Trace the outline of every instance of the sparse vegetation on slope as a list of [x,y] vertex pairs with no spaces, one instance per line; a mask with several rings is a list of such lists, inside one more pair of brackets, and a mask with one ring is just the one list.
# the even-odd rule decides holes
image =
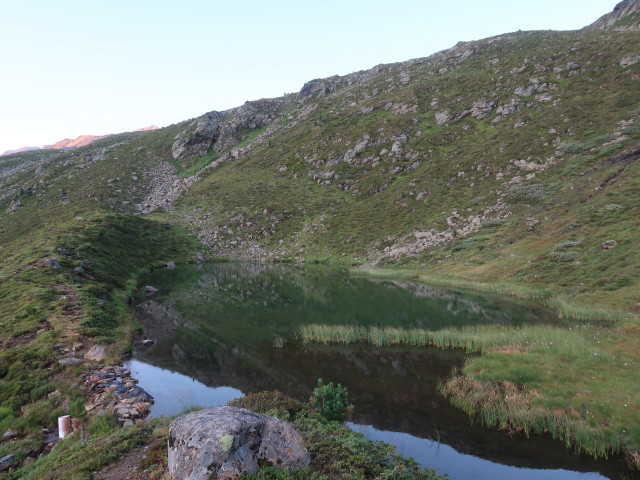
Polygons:
[[[77,370],[55,363],[78,343],[112,341],[109,354],[116,359],[128,346],[125,298],[138,272],[161,261],[189,259],[199,248],[190,232],[214,255],[238,258],[324,260],[363,263],[409,272],[427,281],[542,298],[567,317],[599,320],[605,314],[614,321],[592,341],[581,331],[567,334],[584,340],[585,349],[567,350],[560,346],[503,352],[514,345],[500,339],[493,350],[469,361],[448,390],[453,402],[492,425],[545,429],[557,411],[564,430],[557,435],[596,455],[621,447],[637,462],[639,402],[632,370],[640,360],[638,306],[640,252],[637,248],[640,140],[640,31],[519,32],[465,44],[424,59],[377,67],[369,71],[308,82],[298,94],[252,102],[225,112],[215,112],[156,131],[115,135],[70,152],[23,152],[0,159],[0,313],[0,427],[19,429],[19,443],[0,444],[0,454],[32,455],[40,441],[35,432],[67,409],[76,394],[68,386]],[[512,384],[535,408],[536,418],[529,422],[495,396]],[[629,14],[617,26],[636,25]],[[467,386],[478,386],[481,397],[472,396]]]

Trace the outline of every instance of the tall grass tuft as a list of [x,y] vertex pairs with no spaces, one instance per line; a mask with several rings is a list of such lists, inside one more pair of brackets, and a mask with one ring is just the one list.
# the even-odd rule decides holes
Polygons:
[[624,447],[620,437],[605,429],[585,423],[583,418],[566,412],[560,408],[552,410],[536,404],[537,393],[511,382],[482,382],[468,376],[456,376],[445,383],[441,390],[452,404],[486,426],[524,433],[526,435],[550,432],[553,438],[563,441],[567,447],[574,446],[577,451],[586,453],[596,458],[604,458],[623,451]]
[[508,347],[513,350],[526,351],[536,348],[543,348],[553,345],[562,345],[572,348],[582,348],[583,340],[583,333],[573,330],[563,329],[545,325],[520,327],[507,329],[502,326],[487,325],[456,328],[447,328],[434,331],[423,329],[403,329],[392,327],[367,327],[340,325],[309,324],[300,327],[299,332],[301,339],[305,342],[338,343],[350,344],[355,343],[369,343],[376,346],[398,345],[425,346],[430,345],[442,348],[462,348],[470,352],[488,352]]
[[629,316],[623,312],[614,311],[605,307],[594,305],[576,303],[567,297],[563,296],[555,296],[545,300],[544,304],[555,310],[561,318],[569,318],[590,321],[598,321],[617,322],[625,319]]

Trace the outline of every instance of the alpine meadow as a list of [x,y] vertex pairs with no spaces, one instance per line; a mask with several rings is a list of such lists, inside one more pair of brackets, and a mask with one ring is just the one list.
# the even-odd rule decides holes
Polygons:
[[[618,458],[635,479],[640,465],[640,0],[626,0],[593,24],[578,31],[521,31],[458,45],[433,55],[340,76],[310,80],[296,93],[252,101],[224,112],[213,111],[160,129],[104,136],[77,148],[32,150],[0,156],[0,436],[0,479],[88,479],[145,445],[140,478],[169,478],[166,447],[170,420],[159,418],[121,423],[109,411],[94,412],[82,377],[97,366],[84,358],[91,346],[101,346],[100,365],[117,365],[130,356],[143,330],[129,308],[143,274],[167,265],[237,260],[270,263],[325,263],[347,265],[353,278],[409,280],[436,287],[515,298],[539,303],[564,320],[564,325],[478,325],[432,329],[312,323],[296,331],[297,341],[314,344],[458,348],[468,352],[465,362],[439,384],[441,396],[487,430],[503,429],[516,436],[550,435],[560,447],[597,458]],[[275,392],[261,392],[234,401],[235,405],[289,421],[301,434],[312,458],[309,467],[289,473],[268,467],[246,478],[328,479],[441,478],[379,443],[365,440],[338,422],[323,418],[318,409]],[[50,438],[63,414],[81,419],[83,433],[58,442]],[[309,377],[309,394],[318,379]]]

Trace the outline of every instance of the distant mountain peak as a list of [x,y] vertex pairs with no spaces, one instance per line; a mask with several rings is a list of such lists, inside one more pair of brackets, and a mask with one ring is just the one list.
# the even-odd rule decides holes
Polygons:
[[44,148],[47,149],[55,149],[59,150],[64,149],[71,149],[76,148],[87,145],[97,140],[104,138],[109,135],[98,136],[88,135],[81,135],[74,139],[65,139],[55,143]]
[[41,147],[30,146],[26,146],[21,148],[12,150],[8,150],[1,154],[0,156],[8,155],[16,153],[20,153],[28,151],[37,150],[41,149]]
[[585,29],[591,30],[619,30],[640,31],[640,0],[623,0],[615,6],[613,11],[603,16]]
[[[89,144],[112,135],[112,134],[98,136],[92,135],[81,135],[74,139],[67,138],[50,145],[40,146],[26,146],[19,149],[12,150],[8,150],[1,154],[1,156],[28,151],[45,149],[54,150],[66,150],[78,148]],[[140,128],[132,131],[135,132],[145,132],[159,129],[160,128],[152,124],[151,126]]]

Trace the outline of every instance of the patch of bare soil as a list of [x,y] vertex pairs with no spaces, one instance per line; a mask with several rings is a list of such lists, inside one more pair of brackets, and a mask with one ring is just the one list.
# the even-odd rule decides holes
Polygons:
[[166,445],[160,445],[156,438],[152,443],[137,447],[122,457],[116,462],[106,467],[95,475],[96,480],[154,480],[169,479],[168,472],[166,466],[166,462],[161,460],[156,463],[150,463],[149,458],[156,458],[159,449],[166,450]]

